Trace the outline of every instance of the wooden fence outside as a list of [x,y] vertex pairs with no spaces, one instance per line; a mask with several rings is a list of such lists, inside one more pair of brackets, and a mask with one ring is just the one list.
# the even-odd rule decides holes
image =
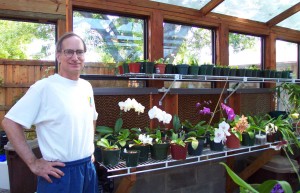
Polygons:
[[[29,87],[37,81],[54,73],[55,65],[54,61],[23,60],[12,60],[0,59],[0,121],[2,121],[3,117],[16,101],[21,97],[22,97]],[[107,74],[114,75],[116,72],[114,68],[109,65],[98,63],[86,63],[86,67],[83,71],[84,74]],[[127,87],[128,82],[124,81],[113,81],[90,81],[94,87]]]

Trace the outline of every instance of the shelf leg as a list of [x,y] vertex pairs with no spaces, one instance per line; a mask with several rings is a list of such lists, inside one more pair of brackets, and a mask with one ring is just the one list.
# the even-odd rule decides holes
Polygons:
[[[230,193],[234,191],[232,190],[237,187],[233,181],[227,173],[225,170],[226,174],[226,193]],[[235,158],[233,155],[232,157],[228,157],[226,160],[226,164],[231,168],[234,168]]]
[[130,193],[132,188],[135,184],[136,180],[136,174],[130,174],[132,175],[125,176],[122,178],[120,184],[119,184],[117,189],[115,193]]

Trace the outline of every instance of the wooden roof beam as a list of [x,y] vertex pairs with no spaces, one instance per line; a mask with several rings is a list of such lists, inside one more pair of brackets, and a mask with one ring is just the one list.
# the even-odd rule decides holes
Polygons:
[[266,23],[268,27],[272,27],[277,24],[279,23],[290,16],[300,11],[300,2],[298,3],[285,11],[271,19]]
[[225,0],[211,0],[210,2],[205,5],[205,6],[200,9],[200,12],[201,16],[204,16],[211,12],[212,10],[224,1]]

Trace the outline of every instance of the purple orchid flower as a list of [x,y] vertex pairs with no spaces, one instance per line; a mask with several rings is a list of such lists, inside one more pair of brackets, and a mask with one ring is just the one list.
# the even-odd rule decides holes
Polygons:
[[229,121],[233,121],[235,117],[235,114],[233,109],[226,105],[222,103],[221,102],[221,106],[224,111],[225,109],[226,115],[227,113],[228,119]]
[[210,108],[204,107],[203,108],[203,109],[199,111],[199,113],[204,115],[207,114],[211,114],[211,112]]
[[276,184],[271,191],[271,193],[284,193],[284,191],[281,186],[280,184]]

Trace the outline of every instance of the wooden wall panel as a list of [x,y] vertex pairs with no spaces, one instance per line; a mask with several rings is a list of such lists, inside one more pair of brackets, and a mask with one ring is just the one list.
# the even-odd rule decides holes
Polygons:
[[45,13],[61,15],[65,15],[65,11],[66,7],[65,0],[0,0],[0,5],[1,9],[10,10],[20,11],[33,12]]

